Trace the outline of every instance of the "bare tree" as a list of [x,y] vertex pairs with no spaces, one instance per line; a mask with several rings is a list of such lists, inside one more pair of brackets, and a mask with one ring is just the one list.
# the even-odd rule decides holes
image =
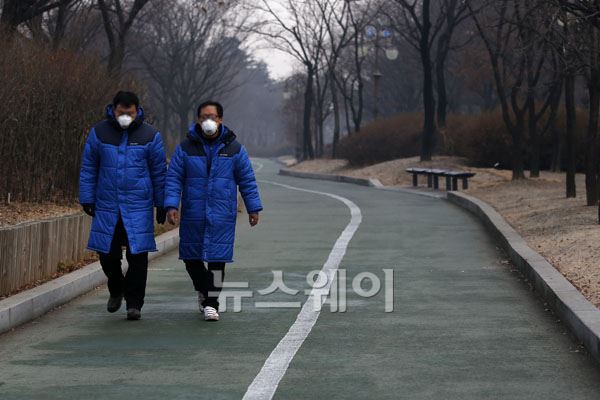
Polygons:
[[278,2],[261,0],[261,6],[257,7],[269,17],[260,27],[250,29],[267,38],[272,47],[289,54],[301,63],[304,68],[306,76],[303,116],[303,157],[311,159],[315,157],[314,149],[311,137],[311,118],[314,99],[314,90],[315,78],[323,55],[327,32],[326,23],[321,17],[321,13],[315,2],[307,1],[282,0]]
[[[325,23],[327,34],[327,40],[324,45],[322,68],[325,82],[321,85],[318,73],[316,78],[317,88],[317,105],[319,120],[319,156],[322,156],[323,148],[323,124],[330,111],[333,112],[334,123],[332,149],[332,157],[336,156],[336,148],[340,135],[340,110],[338,96],[338,89],[336,81],[338,79],[337,67],[341,52],[351,41],[350,28],[350,3],[345,0],[317,0],[316,3],[320,12],[320,16]],[[328,103],[324,101],[328,92],[331,103],[331,111]]]
[[51,10],[60,6],[63,1],[59,0],[3,0],[2,13],[0,19],[0,23],[8,35],[14,34],[17,30],[18,26],[35,18]]
[[[369,13],[362,10],[356,11],[349,7],[348,13],[351,30],[350,37],[350,44],[342,50],[337,63],[336,83],[341,95],[343,96],[346,120],[346,124],[348,133],[360,131],[362,123],[364,106],[364,88],[365,86],[363,72],[366,59],[366,54],[362,51],[364,44],[364,35],[363,31],[370,17]],[[350,126],[350,115],[352,120],[352,129]]]
[[43,13],[38,15],[22,24],[23,29],[27,29],[32,37],[41,43],[45,43],[55,51],[60,47],[66,47],[83,53],[90,50],[87,46],[91,39],[96,38],[100,26],[99,22],[101,18],[99,11],[94,5],[96,0],[56,0],[57,6]]
[[52,15],[53,23],[48,29],[53,50],[58,49],[65,36],[68,23],[76,15],[76,8],[81,8],[85,7],[90,8],[89,5],[85,4],[80,0],[58,0],[58,6],[56,9],[55,15]]
[[134,0],[129,10],[126,10],[126,5],[122,4],[121,0],[98,0],[98,6],[102,14],[103,24],[109,48],[108,63],[108,70],[110,75],[117,76],[121,73],[121,71],[126,52],[127,38],[136,18],[144,7],[148,4],[149,0]]
[[577,1],[556,0],[554,3],[559,6],[562,12],[561,23],[572,32],[570,39],[569,53],[572,58],[571,62],[576,61],[579,67],[583,72],[587,85],[589,101],[589,111],[587,132],[585,142],[586,156],[585,154],[586,196],[587,205],[594,205],[598,204],[600,184],[597,153],[599,149],[598,132],[598,126],[600,114],[600,31],[600,2],[596,0],[592,1]]
[[185,136],[193,109],[201,100],[221,96],[240,85],[234,78],[247,63],[245,54],[240,48],[242,36],[239,27],[229,23],[227,17],[240,10],[232,3],[219,5],[210,0],[197,1],[193,3],[178,0],[157,2],[152,5],[152,17],[145,24],[143,34],[145,44],[137,54],[142,66],[142,71],[153,83],[151,89],[161,107],[161,127],[169,127],[171,113],[177,115],[180,135]]
[[284,112],[284,118],[289,131],[294,135],[295,147],[294,151],[295,157],[299,160],[302,155],[303,142],[302,137],[302,130],[303,128],[300,116],[302,115],[303,107],[303,95],[305,88],[305,76],[301,73],[296,73],[285,79],[284,84],[284,103],[282,108]]
[[46,24],[52,46],[55,50],[60,47],[70,49],[82,53],[95,53],[100,56],[103,40],[103,22],[101,12],[95,5],[95,0],[76,0],[68,6],[60,7],[48,13]]
[[[501,107],[503,121],[512,138],[512,159],[513,179],[524,179],[524,166],[526,155],[526,143],[525,132],[528,127],[534,153],[540,150],[537,134],[537,123],[549,108],[555,96],[551,91],[547,91],[544,105],[536,112],[536,91],[540,86],[548,53],[547,40],[534,30],[542,25],[536,23],[534,16],[538,5],[522,0],[497,0],[493,5],[481,6],[480,13],[469,4],[472,17],[481,38],[488,52],[496,86],[497,96]],[[539,174],[539,154],[532,159],[533,177]],[[555,83],[556,73],[550,78],[550,83]],[[556,90],[556,85],[547,85],[552,89]]]
[[455,30],[469,17],[467,3],[461,0],[442,0],[440,6],[440,17],[444,19],[444,23],[438,39],[436,42],[435,57],[436,90],[437,94],[437,123],[440,128],[445,128],[447,115],[448,101],[446,82],[446,63],[448,55],[453,48],[453,38]]
[[431,160],[436,142],[436,103],[434,81],[434,60],[432,54],[435,46],[436,50],[435,58],[438,66],[436,70],[438,85],[438,96],[442,103],[438,110],[439,119],[445,125],[447,102],[445,76],[445,62],[451,47],[453,32],[457,25],[464,21],[467,15],[466,3],[458,0],[391,0],[390,4],[395,7],[387,8],[386,13],[391,20],[396,31],[408,44],[416,50],[420,58],[423,76],[423,103],[424,119],[421,140],[421,161]]

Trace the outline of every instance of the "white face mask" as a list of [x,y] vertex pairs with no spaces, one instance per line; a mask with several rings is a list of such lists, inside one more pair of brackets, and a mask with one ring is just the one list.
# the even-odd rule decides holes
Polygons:
[[124,129],[128,128],[133,121],[133,118],[130,116],[125,114],[118,116],[117,120],[120,126]]
[[207,119],[201,123],[201,127],[205,135],[209,136],[213,136],[217,133],[218,123],[210,119]]

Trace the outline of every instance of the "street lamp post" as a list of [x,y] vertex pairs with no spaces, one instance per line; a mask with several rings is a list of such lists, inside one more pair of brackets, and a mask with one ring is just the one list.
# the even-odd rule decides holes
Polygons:
[[[373,72],[373,98],[374,96],[373,113],[374,119],[378,119],[379,113],[380,82],[383,75],[379,67],[379,51],[382,46],[380,42],[381,39],[387,40],[391,38],[392,34],[390,30],[380,24],[376,26],[369,25],[366,29],[366,37],[374,41],[375,60]],[[388,60],[395,60],[398,56],[398,51],[394,48],[387,47],[385,50],[385,55]]]
[[379,113],[379,95],[380,89],[379,87],[380,81],[383,75],[379,68],[379,60],[380,36],[378,31],[376,29],[375,34],[375,62],[373,74],[374,86],[373,91],[374,89],[374,107],[373,111],[374,119],[377,120]]

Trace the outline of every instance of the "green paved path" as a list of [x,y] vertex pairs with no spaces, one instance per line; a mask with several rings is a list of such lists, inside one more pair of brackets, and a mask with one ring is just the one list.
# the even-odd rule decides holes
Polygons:
[[[104,287],[14,331],[0,336],[0,399],[237,399],[242,398],[270,355],[294,323],[301,308],[260,308],[256,302],[305,302],[306,273],[322,268],[339,236],[350,221],[350,209],[338,199],[263,182],[270,181],[344,197],[359,206],[362,219],[339,266],[347,273],[346,313],[331,313],[328,301],[276,387],[274,399],[600,399],[600,369],[583,353],[522,281],[505,264],[483,227],[469,214],[442,200],[339,183],[276,176],[278,165],[265,159],[256,162],[265,209],[260,225],[251,229],[244,214],[239,220],[235,263],[228,266],[226,281],[248,282],[248,288],[232,289],[250,291],[254,297],[244,299],[241,313],[233,313],[231,301],[217,324],[202,321],[196,309],[195,294],[176,252],[152,261],[143,321],[127,322],[123,313],[112,315],[104,312],[107,292]],[[371,272],[381,279],[382,292],[366,299],[350,289],[353,278],[360,272]],[[294,296],[279,291],[263,297],[256,292],[273,282],[272,270],[283,271],[283,279],[288,288],[301,290]],[[394,312],[384,312],[384,269],[394,270]]]

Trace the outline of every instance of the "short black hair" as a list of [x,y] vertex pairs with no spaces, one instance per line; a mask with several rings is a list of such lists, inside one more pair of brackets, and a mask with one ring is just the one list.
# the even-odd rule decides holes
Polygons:
[[119,91],[115,96],[113,100],[113,108],[120,104],[126,107],[129,107],[133,105],[137,108],[139,108],[139,98],[135,93],[127,91]]
[[208,106],[215,106],[217,109],[217,113],[219,118],[223,118],[223,107],[219,102],[210,100],[211,101],[206,101],[200,104],[197,110],[197,116],[200,116],[201,109]]

